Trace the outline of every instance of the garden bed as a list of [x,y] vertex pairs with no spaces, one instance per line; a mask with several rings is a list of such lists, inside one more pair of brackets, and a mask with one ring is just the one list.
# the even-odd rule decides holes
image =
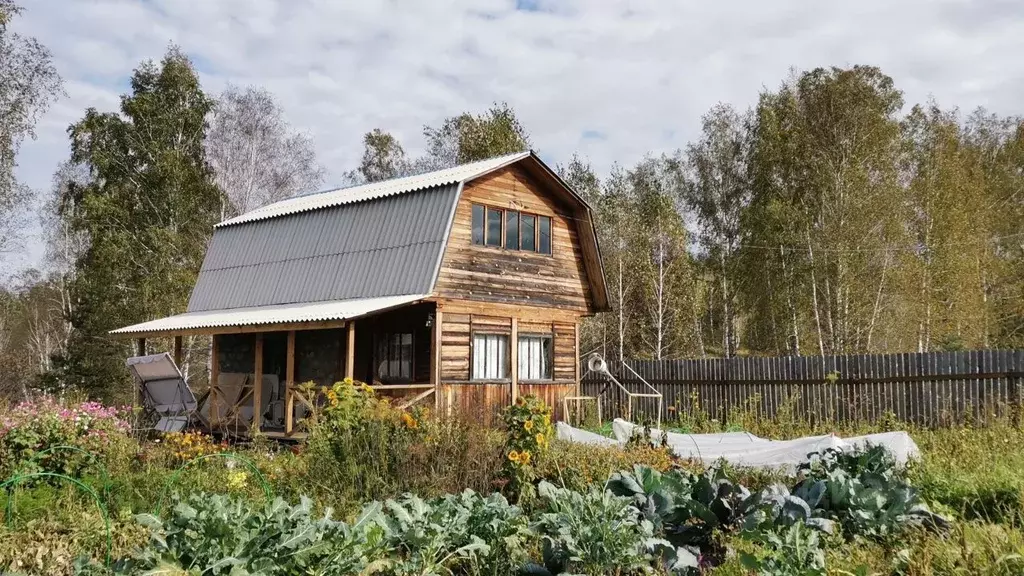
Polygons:
[[[140,439],[132,433],[131,413],[90,404],[73,406],[48,400],[5,410],[0,425],[0,476],[25,475],[15,490],[0,492],[0,504],[11,511],[10,525],[0,528],[0,571],[30,574],[141,574],[157,569],[168,574],[509,574],[525,569],[531,573],[640,574],[1024,574],[1023,552],[1021,431],[1007,423],[939,431],[910,430],[924,457],[904,470],[876,451],[821,459],[792,476],[727,468],[710,471],[640,440],[624,448],[575,445],[553,440],[548,409],[533,399],[507,410],[504,429],[490,429],[466,419],[395,410],[360,387],[337,385],[306,444],[288,448],[258,438],[246,446],[224,446],[199,433]],[[816,432],[789,422],[747,423],[752,434],[789,438]],[[63,477],[29,475],[53,472]]]

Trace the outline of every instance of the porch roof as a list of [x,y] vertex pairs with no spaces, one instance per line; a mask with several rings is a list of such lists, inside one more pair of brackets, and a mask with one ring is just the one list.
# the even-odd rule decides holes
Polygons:
[[284,329],[284,325],[288,325],[349,320],[414,303],[427,298],[427,294],[393,296],[249,307],[184,313],[113,330],[110,334],[126,336],[166,336],[189,333],[219,333],[245,331],[259,327],[267,327],[268,331]]

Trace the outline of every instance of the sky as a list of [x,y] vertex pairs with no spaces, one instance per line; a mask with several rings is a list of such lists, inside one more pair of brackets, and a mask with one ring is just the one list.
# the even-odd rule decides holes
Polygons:
[[[719,101],[744,109],[754,103],[762,90],[776,88],[791,71],[824,66],[876,65],[893,78],[910,104],[933,98],[941,105],[969,110],[981,106],[1003,115],[1024,114],[1024,1],[1018,0],[686,0],[18,0],[27,11],[10,27],[19,34],[35,37],[52,51],[67,92],[39,121],[36,140],[25,143],[18,157],[18,178],[39,191],[49,188],[54,169],[68,154],[67,128],[91,106],[103,111],[115,111],[133,69],[144,59],[159,59],[173,42],[193,58],[205,89],[216,94],[227,84],[264,86],[278,98],[291,125],[312,137],[329,186],[359,162],[362,135],[375,126],[394,133],[412,156],[423,150],[422,127],[463,111],[481,112],[496,100],[509,103],[524,122],[536,151],[548,162],[559,164],[578,152],[603,174],[616,162],[627,167],[646,155],[678,150],[699,133],[701,115]],[[2,263],[6,270],[40,265],[42,249],[36,228],[25,237],[26,250]]]

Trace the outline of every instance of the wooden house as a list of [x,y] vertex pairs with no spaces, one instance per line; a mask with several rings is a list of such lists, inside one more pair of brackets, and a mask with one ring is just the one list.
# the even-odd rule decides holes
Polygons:
[[223,424],[242,415],[270,434],[292,434],[306,409],[316,402],[296,387],[307,380],[325,386],[348,377],[371,384],[379,393],[396,396],[402,405],[428,401],[440,410],[497,410],[521,395],[536,394],[557,408],[564,396],[578,394],[579,318],[609,309],[606,287],[592,213],[586,202],[532,152],[523,152],[428,173],[292,198],[253,211],[217,224],[186,313],[117,329],[114,334],[137,339],[143,351],[146,338],[174,338],[176,355],[180,356],[182,335],[212,335],[211,425]]

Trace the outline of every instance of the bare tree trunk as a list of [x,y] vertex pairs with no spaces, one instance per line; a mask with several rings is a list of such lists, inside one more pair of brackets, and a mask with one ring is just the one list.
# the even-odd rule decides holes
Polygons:
[[656,328],[654,352],[654,358],[658,360],[662,359],[664,343],[665,317],[665,266],[664,268],[665,254],[664,237],[659,235],[657,252],[658,264],[658,275],[655,288],[656,304],[656,313],[655,324]]
[[792,340],[788,347],[792,355],[800,355],[799,340],[799,327],[796,307],[793,299],[792,274],[787,274],[786,259],[786,255],[784,246],[780,245],[781,262],[784,276],[787,280],[787,285],[786,296],[790,317],[792,332],[791,336]]
[[819,348],[819,352],[822,357],[825,355],[822,333],[821,321],[819,309],[818,295],[815,272],[815,261],[809,231],[806,231],[807,246],[811,267],[812,298]]
[[724,251],[720,255],[720,269],[723,309],[723,349],[725,357],[730,358],[734,356],[736,347],[733,311],[730,300],[731,296],[725,270],[725,256]]
[[868,328],[866,343],[866,348],[869,353],[871,350],[872,338],[877,319],[881,306],[882,294],[890,259],[889,253],[885,252],[882,271],[877,290],[871,317]]
[[618,274],[617,282],[618,302],[618,358],[620,362],[624,362],[625,320],[624,281],[624,260],[622,254],[623,244],[620,240],[619,250],[617,254]]

